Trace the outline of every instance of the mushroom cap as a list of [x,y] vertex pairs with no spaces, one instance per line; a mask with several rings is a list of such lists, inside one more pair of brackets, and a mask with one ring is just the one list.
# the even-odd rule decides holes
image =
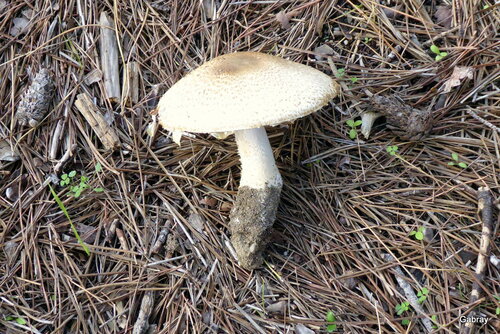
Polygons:
[[172,131],[183,131],[197,133],[225,132],[262,127],[268,125],[276,125],[283,122],[291,121],[314,112],[330,101],[339,91],[338,84],[329,76],[311,67],[278,57],[256,52],[238,52],[217,57],[199,67],[174,84],[160,99],[158,107],[159,122],[165,128]]

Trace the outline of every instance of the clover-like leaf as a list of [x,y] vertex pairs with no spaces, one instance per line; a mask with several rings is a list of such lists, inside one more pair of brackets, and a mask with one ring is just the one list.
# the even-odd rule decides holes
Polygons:
[[[332,311],[328,311],[326,317],[326,321],[332,323],[332,322],[336,322],[336,318],[333,312]],[[337,325],[335,324],[331,324],[327,325],[327,332],[330,333],[334,332],[337,328]]]
[[76,171],[74,170],[72,171],[67,175],[71,178],[74,178],[72,177],[76,176]]
[[463,162],[459,162],[461,163],[458,163],[458,166],[464,169],[468,167],[469,166],[465,163]]
[[354,127],[355,125],[353,124],[355,124],[354,120],[350,119],[346,121],[346,124],[350,127]]
[[357,133],[355,129],[351,129],[349,132],[349,136],[351,139],[355,139],[357,137]]
[[434,53],[438,55],[440,54],[440,52],[439,48],[435,45],[431,45],[430,50]]
[[358,126],[362,125],[362,120],[358,120],[354,122],[354,127],[358,127]]

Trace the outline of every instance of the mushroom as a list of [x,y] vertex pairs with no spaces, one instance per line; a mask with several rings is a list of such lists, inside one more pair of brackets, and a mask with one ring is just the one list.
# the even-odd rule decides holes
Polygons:
[[211,133],[217,138],[225,137],[229,133],[234,133],[242,165],[240,185],[230,218],[231,241],[241,266],[248,269],[258,268],[262,262],[262,253],[268,242],[278,206],[282,182],[264,126],[271,126],[290,121],[309,114],[321,108],[337,95],[339,89],[337,83],[327,75],[311,67],[266,54],[253,52],[238,52],[217,57],[204,64],[181,79],[166,92],[160,100],[158,106],[159,123],[165,128],[175,133],[189,132],[194,133]]

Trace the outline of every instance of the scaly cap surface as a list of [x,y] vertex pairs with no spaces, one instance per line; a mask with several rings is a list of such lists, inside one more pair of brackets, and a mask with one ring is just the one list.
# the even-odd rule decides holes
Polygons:
[[311,67],[266,54],[253,52],[238,52],[217,57],[196,69],[180,80],[167,91],[160,100],[158,107],[159,122],[165,128],[172,131],[182,131],[198,133],[208,133],[249,129],[290,121],[309,114],[317,110],[338,94],[338,84],[327,75]]

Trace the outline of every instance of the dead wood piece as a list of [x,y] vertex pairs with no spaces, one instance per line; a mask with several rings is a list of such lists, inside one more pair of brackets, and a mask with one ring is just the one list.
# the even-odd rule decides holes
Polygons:
[[159,253],[163,245],[164,245],[168,235],[170,231],[170,227],[171,227],[173,219],[170,217],[169,218],[162,229],[161,230],[156,241],[151,249],[151,253]]
[[97,108],[86,93],[82,93],[77,96],[77,100],[75,101],[75,105],[85,118],[103,144],[106,149],[114,149],[120,146],[120,142],[118,137],[114,130],[110,127],[106,121]]
[[113,21],[109,18],[105,12],[101,12],[99,23],[101,27],[100,44],[101,70],[103,73],[105,92],[108,99],[113,102],[119,102],[121,97],[120,90],[119,65],[118,59],[119,51]]
[[124,67],[123,76],[123,100],[127,105],[131,105],[137,103],[139,99],[139,64],[136,62],[130,62]]
[[154,306],[154,302],[155,298],[154,291],[147,291],[143,297],[139,310],[139,314],[133,329],[133,334],[142,334],[146,333],[149,327],[149,323],[148,320],[153,310]]
[[19,124],[23,126],[27,125],[34,127],[38,125],[41,120],[45,117],[53,98],[55,89],[53,80],[48,69],[42,68],[36,75],[28,88],[23,95],[20,102],[15,116]]
[[429,110],[422,110],[414,108],[401,102],[397,99],[393,97],[386,97],[373,95],[370,99],[370,104],[373,110],[381,114],[386,117],[387,127],[399,137],[406,140],[419,140],[426,136],[432,128],[433,124],[432,112]]
[[[415,293],[412,287],[408,284],[404,278],[406,276],[402,270],[399,266],[394,266],[393,268],[396,273],[395,277],[399,285],[403,291],[405,296],[410,304],[416,312],[424,316],[421,321],[428,333],[433,331],[432,325],[432,321],[429,319],[427,314],[418,301],[418,298]],[[394,262],[395,258],[389,254],[384,254],[383,256],[384,260],[390,262]]]
[[[493,199],[489,187],[480,187],[477,192],[478,204],[478,211],[481,215],[482,231],[479,251],[475,273],[475,280],[472,287],[471,295],[469,300],[470,304],[475,304],[479,299],[483,291],[481,286],[484,279],[485,272],[487,267],[490,248],[490,242],[495,229],[494,218],[494,210]],[[466,322],[464,325],[463,333],[473,333],[475,324],[474,322]],[[476,316],[476,310],[472,310],[469,315],[472,317]]]

